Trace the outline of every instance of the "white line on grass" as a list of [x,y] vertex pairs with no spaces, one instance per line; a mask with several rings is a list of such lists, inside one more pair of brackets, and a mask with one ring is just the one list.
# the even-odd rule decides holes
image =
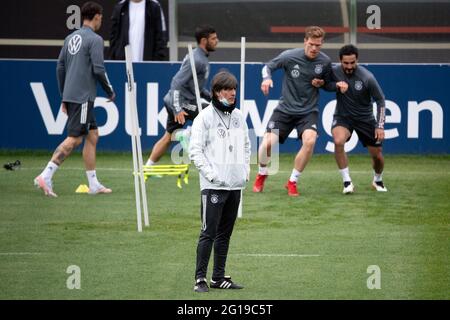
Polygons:
[[[413,174],[437,175],[449,175],[450,171],[431,171],[433,172],[427,171],[408,171],[408,175]],[[329,174],[330,172],[334,172],[338,173],[338,172],[337,168],[336,170],[312,170],[308,171],[309,173],[316,174]],[[393,176],[404,175],[407,173],[404,171],[399,171],[395,172],[390,172],[385,175],[389,176]],[[369,171],[369,170],[366,171],[352,170],[351,173],[360,174],[373,174],[373,171]],[[280,170],[277,173],[285,174],[289,173],[290,175],[291,171]]]
[[0,256],[3,255],[39,255],[43,253],[27,252],[0,252]]
[[[412,174],[437,175],[450,175],[450,171],[408,171],[408,175]],[[122,171],[126,172],[126,171],[130,172],[133,170],[130,168],[122,168],[116,167],[118,168],[106,167],[98,167],[95,169],[102,171],[102,170],[107,171]],[[329,174],[331,171],[336,173],[339,171],[332,169],[334,170],[310,170],[307,172],[314,174]],[[65,170],[83,171],[86,170],[82,167],[63,167],[60,169]],[[407,173],[404,171],[399,171],[395,172],[390,172],[386,174],[390,176],[395,176],[404,175]],[[37,171],[42,170],[42,167],[29,167],[23,168],[23,167],[18,170],[32,170]],[[359,174],[372,174],[372,171],[369,170],[365,171],[353,170],[352,173]],[[291,173],[291,171],[279,170],[276,174],[284,174]]]
[[260,257],[301,257],[299,258],[306,257],[318,257],[321,255],[315,254],[259,254],[243,253],[239,253],[237,254],[232,254],[235,255],[241,256]]
[[[127,171],[131,172],[133,170],[130,168],[120,168],[102,167],[97,167],[96,170],[115,171]],[[86,170],[82,167],[63,167],[59,170],[67,170],[82,171]],[[42,170],[42,167],[27,167],[25,168],[21,168],[18,170],[38,170],[36,171]]]

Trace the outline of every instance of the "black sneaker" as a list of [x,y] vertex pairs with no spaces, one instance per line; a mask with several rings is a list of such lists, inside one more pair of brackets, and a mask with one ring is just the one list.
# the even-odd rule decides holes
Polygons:
[[201,278],[197,279],[195,284],[194,287],[194,291],[197,292],[201,293],[202,292],[208,292],[209,290],[207,283],[206,278]]
[[222,289],[243,289],[244,287],[240,285],[233,282],[232,281],[230,276],[225,276],[222,280],[216,281],[211,280],[210,284],[211,288]]
[[17,160],[13,163],[8,163],[4,165],[4,168],[7,170],[11,170],[11,171],[15,170],[20,169],[21,164],[20,160]]

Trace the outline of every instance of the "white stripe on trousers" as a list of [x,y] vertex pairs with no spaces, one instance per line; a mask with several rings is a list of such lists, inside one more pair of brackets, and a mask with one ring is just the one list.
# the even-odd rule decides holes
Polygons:
[[202,195],[202,210],[203,208],[202,213],[202,231],[205,231],[207,227],[206,224],[206,211],[207,199],[207,195]]
[[81,122],[81,124],[85,124],[87,119],[87,114],[88,102],[86,102],[81,105],[82,110],[81,108],[80,124]]

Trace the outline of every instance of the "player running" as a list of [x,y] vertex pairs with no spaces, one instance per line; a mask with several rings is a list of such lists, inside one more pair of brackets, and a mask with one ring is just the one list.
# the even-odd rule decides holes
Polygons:
[[283,144],[294,127],[297,131],[298,137],[302,142],[302,146],[295,158],[294,165],[291,175],[285,186],[289,196],[299,196],[297,189],[297,182],[312,155],[317,137],[319,88],[323,86],[336,86],[332,81],[331,61],[329,57],[320,51],[323,43],[325,32],[322,28],[315,26],[305,28],[304,49],[294,49],[285,51],[265,65],[262,71],[263,80],[261,86],[262,91],[266,96],[273,85],[271,74],[278,69],[283,69],[284,73],[282,88],[282,96],[270,119],[258,154],[259,168],[253,187],[253,192],[263,192],[264,183],[268,176],[268,164],[270,160],[272,146],[279,142]]
[[[353,131],[357,132],[358,136],[364,147],[367,147],[372,158],[374,174],[372,186],[376,191],[383,192],[388,191],[383,182],[382,175],[384,167],[384,158],[382,152],[382,145],[385,135],[384,131],[385,113],[385,97],[377,81],[372,73],[362,66],[358,66],[358,49],[353,45],[346,45],[341,48],[339,54],[341,64],[333,67],[333,74],[337,81],[345,81],[348,85],[348,89],[345,93],[339,92],[336,93],[337,103],[332,125],[332,133],[335,145],[335,158],[344,183],[343,194],[350,194],[354,192],[354,186],[350,177],[348,165],[348,159],[344,147],[345,143],[350,139]],[[377,108],[377,115],[376,120],[373,112],[372,99],[376,102]]]
[[[169,92],[164,96],[164,104],[168,114],[165,134],[161,138],[154,146],[150,155],[146,163],[148,167],[158,162],[172,142],[172,135],[175,131],[184,127],[186,120],[193,120],[198,114],[193,75],[188,54],[187,53],[179,70],[173,78]],[[199,88],[201,97],[209,101],[211,98],[206,86],[209,75],[209,54],[215,50],[219,40],[216,32],[214,28],[210,26],[201,26],[196,29],[195,35],[198,46],[193,52]],[[185,151],[188,147],[183,145]]]

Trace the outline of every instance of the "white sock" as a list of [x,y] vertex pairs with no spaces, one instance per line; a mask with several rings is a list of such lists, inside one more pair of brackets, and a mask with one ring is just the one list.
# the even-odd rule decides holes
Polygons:
[[151,158],[149,158],[146,163],[145,165],[148,166],[155,165],[153,164],[157,163],[151,160],[149,159]]
[[100,185],[100,184],[97,178],[96,174],[96,170],[88,170],[90,171],[86,171],[86,175],[88,179],[89,183],[89,188],[95,188]]
[[58,165],[51,161],[49,161],[47,165],[43,171],[42,171],[41,175],[44,179],[48,181],[51,180],[54,174],[57,170],[59,167]]
[[301,174],[301,172],[300,172],[294,168],[293,168],[289,181],[293,182],[297,182],[297,181]]
[[351,181],[351,179],[349,173],[349,168],[347,167],[343,169],[340,169],[339,171],[342,177],[343,181],[344,182]]
[[268,168],[266,165],[265,167],[259,166],[258,173],[260,175],[268,175]]
[[374,182],[378,182],[382,181],[382,173],[378,174],[374,172]]

